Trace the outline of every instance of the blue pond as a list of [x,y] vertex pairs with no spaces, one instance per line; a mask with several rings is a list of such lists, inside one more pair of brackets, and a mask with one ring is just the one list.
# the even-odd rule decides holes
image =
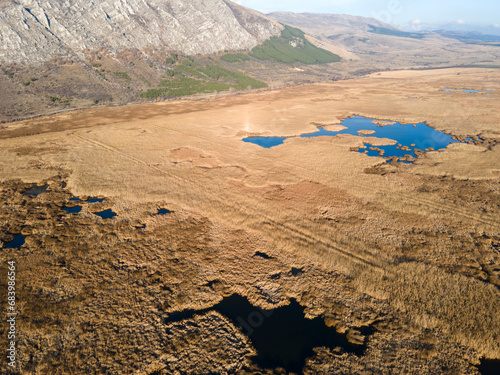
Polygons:
[[70,201],[73,201],[79,202],[83,201],[79,198],[77,197],[74,197],[70,198]]
[[461,91],[465,93],[492,93],[495,91],[491,90],[481,91],[473,89],[465,89],[447,88],[443,88],[442,90],[445,92],[450,93],[458,91]]
[[87,201],[90,203],[102,203],[104,200],[105,199],[97,198],[89,198]]
[[66,212],[71,214],[74,213],[79,213],[82,209],[82,207],[80,206],[76,206],[72,207],[63,207],[63,208]]
[[[428,126],[424,123],[412,124],[402,124],[398,122],[392,125],[380,126],[374,123],[377,120],[357,116],[347,118],[340,124],[347,128],[340,131],[329,131],[320,126],[315,133],[301,135],[297,137],[304,138],[326,136],[335,136],[341,134],[359,135],[357,131],[364,130],[373,131],[375,132],[367,137],[386,138],[394,140],[398,143],[395,145],[377,146],[378,149],[384,150],[384,157],[405,157],[405,155],[416,156],[414,150],[417,149],[424,151],[429,148],[436,150],[442,149],[446,147],[451,143],[455,143],[460,141],[453,140],[451,136],[438,131]],[[270,148],[282,144],[286,138],[270,137],[249,137],[242,140],[253,143],[265,148]],[[362,153],[366,151],[368,156],[379,156],[379,150],[369,150],[370,142],[364,142],[367,148],[358,150]]]
[[115,213],[110,209],[107,209],[109,210],[105,210],[97,213],[94,213],[99,216],[103,219],[109,219],[114,217],[118,215]]
[[173,212],[167,209],[159,209],[157,213],[155,214],[158,215],[165,215],[170,213]]
[[21,234],[17,234],[19,235],[15,235],[13,241],[6,243],[4,247],[7,248],[20,248],[25,242],[25,236]]
[[269,148],[283,144],[287,137],[248,137],[243,139],[244,143],[245,142],[253,143],[265,148]]

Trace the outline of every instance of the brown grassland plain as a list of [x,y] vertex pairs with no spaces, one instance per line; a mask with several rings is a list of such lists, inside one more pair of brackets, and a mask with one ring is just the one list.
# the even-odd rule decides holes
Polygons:
[[[362,357],[319,348],[305,366],[304,373],[475,373],[480,358],[500,359],[500,220],[500,70],[490,69],[456,69],[385,72],[354,79],[241,95],[83,110],[2,125],[0,133],[1,227],[4,244],[19,232],[27,233],[26,244],[19,249],[1,249],[2,268],[11,257],[18,261],[21,317],[19,321],[21,364],[28,373],[249,373],[257,371],[250,360],[253,353],[251,342],[217,312],[197,316],[188,324],[163,322],[170,312],[211,307],[225,295],[239,293],[258,306],[270,308],[286,304],[290,298],[296,298],[310,316],[320,316],[355,342],[367,342],[367,350]],[[350,151],[362,145],[362,137],[348,136],[288,139],[283,145],[267,149],[241,141],[247,135],[292,136],[315,131],[318,124],[333,125],[354,114],[387,121],[422,122],[457,137],[480,137],[474,144],[456,144],[420,157],[414,165],[386,164],[384,159]],[[80,214],[65,214],[60,207],[70,204],[70,196],[106,196],[104,203],[85,204]],[[49,185],[49,192],[32,198],[20,194],[31,182]],[[490,90],[494,93],[443,93],[443,87]],[[119,216],[101,221],[92,213],[111,207]],[[376,332],[365,339],[357,329],[369,324]],[[168,208],[173,214],[154,216],[158,207]],[[254,255],[257,251],[270,255],[268,260]],[[291,273],[292,267],[303,270],[298,276]]]

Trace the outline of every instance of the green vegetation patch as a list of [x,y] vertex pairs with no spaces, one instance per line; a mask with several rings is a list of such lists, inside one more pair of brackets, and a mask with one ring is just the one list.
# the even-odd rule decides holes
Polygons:
[[194,77],[201,78],[206,78],[205,75],[200,72],[199,69],[201,65],[197,63],[187,59],[185,59],[182,63],[182,64],[176,66],[176,70],[177,69],[190,75]]
[[483,65],[475,65],[465,66],[468,67],[475,68],[479,68],[496,69],[500,69],[500,65],[490,65],[487,64]]
[[248,76],[243,73],[230,70],[222,67],[218,65],[209,65],[204,68],[200,70],[208,77],[217,80],[222,80],[227,82],[231,82],[233,87],[238,90],[250,88],[254,89],[267,87],[266,83],[252,78]]
[[204,68],[200,69],[207,77],[217,80],[229,80],[233,78],[234,78],[234,73],[236,72],[224,68],[219,65],[208,65]]
[[264,82],[255,79],[248,76],[241,72],[234,72],[234,76],[236,80],[236,84],[234,87],[238,90],[248,89],[248,88],[252,89],[265,88],[269,86]]
[[409,38],[418,39],[422,39],[425,37],[425,33],[417,33],[407,32],[380,27],[377,27],[372,25],[368,25],[371,29],[367,31],[377,34],[392,36]]
[[247,54],[241,53],[231,54],[233,53],[229,53],[224,55],[223,55],[219,58],[222,60],[226,62],[233,63],[245,61],[249,60],[249,56]]
[[[168,69],[165,73],[164,78],[159,83],[159,87],[154,89],[150,89],[142,93],[141,97],[146,98],[150,98],[193,95],[199,93],[208,93],[224,91],[231,89],[242,90],[250,88],[255,89],[267,87],[266,83],[250,77],[241,72],[233,71],[218,65],[213,64],[204,66],[190,59],[185,59],[181,64],[176,65],[174,69]],[[189,75],[189,77],[183,75]]]
[[165,72],[165,76],[170,77],[174,77],[176,75],[176,71],[172,69],[170,69]]
[[160,83],[161,88],[147,90],[141,94],[141,98],[153,98],[171,96],[181,96],[192,95],[198,93],[209,93],[229,90],[230,86],[225,83],[205,81],[187,77],[183,77],[170,80],[162,80]]
[[323,64],[336,62],[340,61],[340,57],[326,50],[317,47],[311,43],[305,38],[305,34],[299,29],[285,25],[280,37],[273,37],[267,40],[262,44],[253,48],[250,54],[253,57],[262,60],[275,60],[282,63],[291,64],[298,62],[306,64]]
[[125,72],[116,71],[112,74],[116,77],[127,80],[127,81],[131,81],[131,79],[129,75]]

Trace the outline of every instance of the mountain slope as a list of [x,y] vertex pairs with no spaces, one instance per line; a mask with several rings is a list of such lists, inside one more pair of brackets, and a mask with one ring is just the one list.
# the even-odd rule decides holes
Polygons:
[[335,14],[327,14],[275,12],[266,15],[276,20],[301,29],[308,34],[316,38],[316,44],[338,54],[345,59],[355,60],[359,67],[359,72],[416,67],[434,67],[456,65],[493,63],[498,62],[498,50],[493,47],[473,46],[453,39],[448,35],[441,35],[437,33],[413,33],[403,32],[374,18]]
[[[163,93],[169,79],[182,84],[189,83],[189,87],[179,87],[180,92],[206,92],[262,87],[266,84],[248,76],[242,67],[228,67],[233,73],[227,73],[220,82],[199,72],[191,72],[194,57],[203,67],[220,64],[218,55],[224,51],[250,50],[272,37],[281,35],[282,25],[257,12],[227,0],[107,0],[97,1],[75,0],[0,0],[0,120],[61,110],[99,105],[123,104],[140,100],[143,93],[153,90]],[[193,81],[201,74],[201,82]],[[175,55],[175,64],[169,63]]]
[[124,50],[135,49],[147,55],[150,49],[176,50],[189,55],[208,54],[224,50],[235,50],[251,48],[274,35],[279,35],[282,28],[278,23],[229,1],[217,0],[106,0],[97,2],[82,0],[75,0],[70,3],[54,0],[19,0],[0,2],[0,62],[33,64],[47,61],[56,56],[70,58],[85,58],[89,52],[102,49],[114,54]]

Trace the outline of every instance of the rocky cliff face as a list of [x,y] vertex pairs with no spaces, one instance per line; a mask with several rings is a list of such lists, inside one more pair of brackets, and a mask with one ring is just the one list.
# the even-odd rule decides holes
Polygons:
[[135,49],[145,54],[156,49],[176,50],[188,55],[201,54],[208,54],[224,50],[235,50],[251,48],[274,35],[278,35],[282,27],[276,22],[229,1],[217,0],[109,0],[99,1],[77,0],[68,1],[58,0],[0,0],[0,61],[6,63],[22,63],[27,64],[42,63],[56,57],[82,58],[90,51],[102,49],[114,54],[123,50]]

